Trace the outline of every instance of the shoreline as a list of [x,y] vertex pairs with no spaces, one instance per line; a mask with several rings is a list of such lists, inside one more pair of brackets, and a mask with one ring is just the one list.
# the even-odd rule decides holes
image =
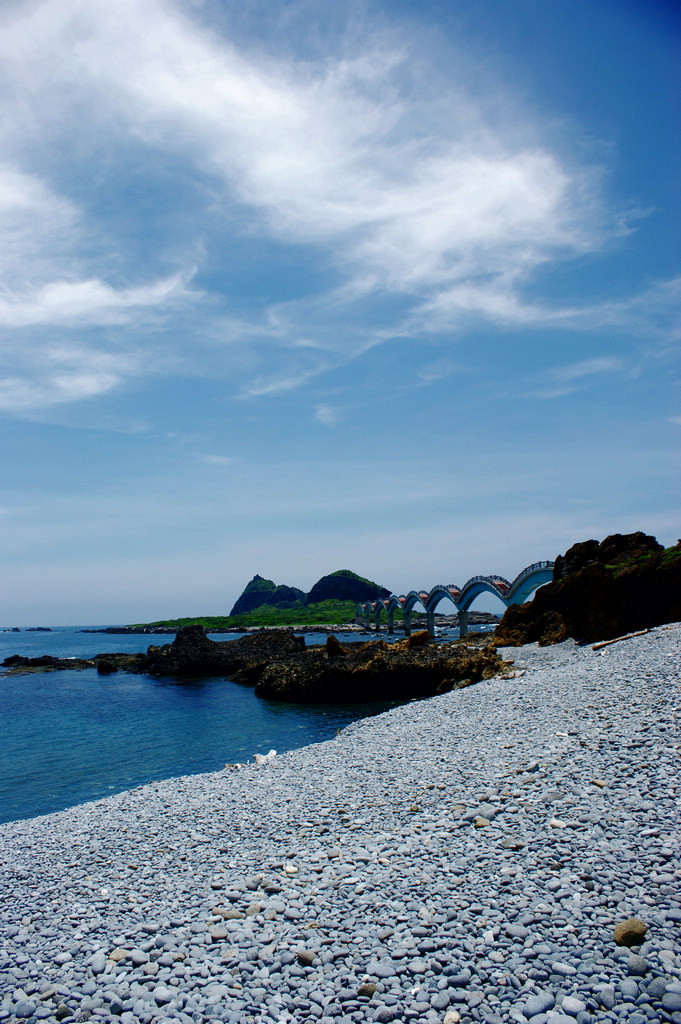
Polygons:
[[[330,1020],[350,1023],[379,1020],[447,1021],[530,1020],[545,1024],[567,998],[568,1019],[612,1020],[639,998],[673,1024],[681,989],[678,785],[680,626],[674,624],[596,651],[569,641],[554,648],[512,648],[501,653],[516,664],[515,679],[493,679],[354,723],[332,740],[247,766],[155,783],[47,816],[0,825],[0,861],[7,904],[0,1008],[17,1017],[31,1004],[49,1021],[99,1009],[97,1020],[193,1021],[195,1012],[231,1022]],[[613,943],[613,924],[635,915],[649,926],[635,974],[630,969],[631,952]]]
[[[290,630],[296,633],[355,633],[376,634],[375,627],[368,630],[364,625],[356,623],[322,623],[320,624],[289,624],[219,627],[205,627],[208,634],[248,633],[274,629]],[[111,626],[99,628],[82,629],[78,632],[90,634],[138,635],[171,635],[177,632],[180,627],[142,626]],[[491,613],[470,611],[468,621],[469,629],[477,625],[497,625],[500,621],[500,616]],[[436,614],[436,626],[454,628],[458,625],[458,615],[440,615]],[[412,632],[420,626],[425,628],[427,619],[426,615],[415,612],[412,616]],[[395,621],[395,633],[403,632],[400,621]],[[387,626],[377,632],[387,635]]]

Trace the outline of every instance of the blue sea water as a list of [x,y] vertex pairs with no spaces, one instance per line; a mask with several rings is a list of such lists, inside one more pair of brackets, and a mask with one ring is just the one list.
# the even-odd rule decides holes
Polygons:
[[[0,823],[48,813],[163,778],[220,770],[227,763],[251,761],[254,753],[281,752],[332,738],[338,730],[354,720],[383,711],[391,704],[298,705],[257,699],[252,689],[218,677],[185,682],[122,672],[101,676],[93,669],[10,676],[0,673]],[[32,657],[42,654],[86,658],[98,653],[118,651],[138,652],[173,640],[173,636],[87,634],[79,631],[84,627],[62,627],[49,632],[0,632],[0,661],[14,653]],[[306,644],[324,643],[325,634],[307,634]],[[212,639],[228,643],[236,634],[217,634]]]

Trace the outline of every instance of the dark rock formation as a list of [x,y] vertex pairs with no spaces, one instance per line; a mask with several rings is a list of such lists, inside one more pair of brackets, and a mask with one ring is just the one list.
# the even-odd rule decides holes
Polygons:
[[[94,629],[85,629],[79,630],[80,633],[91,634],[141,635],[167,635],[178,632],[176,627],[145,625],[134,626],[134,625],[109,627]],[[216,630],[221,633],[224,630]]]
[[256,685],[256,694],[270,699],[297,702],[331,703],[400,700],[425,697],[465,686],[498,673],[505,666],[490,643],[483,647],[467,646],[462,643],[435,644],[425,630],[393,645],[381,640],[367,643],[342,645],[334,636],[329,636],[325,647],[306,648],[304,638],[284,629],[262,630],[234,641],[220,643],[208,639],[202,626],[192,625],[179,630],[173,643],[160,647],[150,646],[146,654],[111,653],[99,654],[90,659],[64,659],[46,655],[36,659],[16,655],[5,659],[3,664],[9,674],[90,668],[95,668],[103,675],[122,670],[159,676],[182,678],[223,675],[234,681]]
[[248,614],[264,605],[287,609],[314,604],[327,600],[360,602],[390,596],[390,591],[371,581],[367,580],[348,570],[339,570],[320,579],[308,594],[296,588],[282,585],[275,585],[273,581],[265,579],[257,575],[249,582],[231,610],[230,615]]
[[304,703],[330,703],[402,700],[426,697],[463,687],[498,673],[505,666],[492,646],[476,649],[457,644],[439,645],[431,641],[426,634],[416,634],[404,641],[391,644],[381,641],[342,646],[329,637],[326,648],[311,649],[299,656],[289,657],[272,663],[265,668],[255,689],[256,695],[270,699]]
[[283,585],[275,585],[273,581],[265,579],[256,574],[247,585],[231,610],[230,615],[246,614],[263,605],[268,605],[283,608],[290,608],[298,603],[307,604],[307,595],[301,590]]
[[141,662],[146,656],[138,654],[118,653],[99,654],[90,659],[74,658],[63,658],[47,655],[32,657],[26,657],[18,655],[7,657],[1,665],[8,670],[6,674],[28,674],[36,672],[47,672],[65,670],[77,670],[96,667],[99,672],[113,672],[121,669],[131,671],[139,671]]
[[85,659],[69,659],[46,655],[31,657],[15,655],[4,658],[3,667],[16,671],[49,671],[70,668],[94,667],[94,661]]
[[371,581],[367,580],[348,570],[340,570],[323,577],[313,586],[307,597],[308,603],[317,603],[328,600],[351,601],[360,602],[390,597],[390,591]]
[[554,644],[570,637],[587,642],[611,639],[629,632],[681,620],[681,541],[674,547],[665,550],[653,537],[639,532],[627,535],[611,535],[601,542],[591,540],[576,544],[556,559],[552,582],[536,591],[532,602],[508,608],[494,635],[497,645],[515,646],[537,641],[541,645]]
[[260,675],[265,666],[281,658],[305,651],[305,638],[293,634],[291,630],[281,629],[263,630],[243,638],[227,642],[218,642],[208,639],[202,626],[192,625],[178,630],[174,642],[158,647],[150,646],[137,671],[155,675],[189,676],[214,675],[228,675],[232,679],[243,682],[254,682]]

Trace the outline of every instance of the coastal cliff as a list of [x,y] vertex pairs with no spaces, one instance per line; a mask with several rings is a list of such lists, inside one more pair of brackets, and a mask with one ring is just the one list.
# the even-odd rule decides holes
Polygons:
[[249,613],[257,614],[265,608],[272,607],[285,610],[295,610],[329,601],[338,602],[358,602],[390,597],[390,590],[349,570],[344,569],[325,575],[315,583],[308,594],[297,588],[277,584],[256,574],[248,584],[233,606],[229,616],[237,616]]
[[599,542],[592,539],[574,545],[555,561],[552,582],[539,589],[530,603],[508,607],[495,633],[495,642],[501,646],[518,646],[537,641],[541,647],[561,642],[569,637],[588,642],[611,639],[627,633],[681,620],[681,543],[666,549],[654,538],[641,532],[626,535],[614,534]]

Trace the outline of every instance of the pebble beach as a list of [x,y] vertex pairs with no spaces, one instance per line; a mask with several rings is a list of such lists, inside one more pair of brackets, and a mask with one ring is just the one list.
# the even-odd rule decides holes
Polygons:
[[[506,676],[397,708],[345,728],[331,741],[218,772],[158,782],[59,813],[0,826],[0,1020],[86,1021],[154,1024],[222,1021],[240,1024],[401,1022],[559,1024],[681,1022],[681,625],[671,625],[597,649],[570,641],[542,650],[534,645],[502,651],[513,664]],[[643,922],[623,946],[615,942],[615,927],[633,918]]]

